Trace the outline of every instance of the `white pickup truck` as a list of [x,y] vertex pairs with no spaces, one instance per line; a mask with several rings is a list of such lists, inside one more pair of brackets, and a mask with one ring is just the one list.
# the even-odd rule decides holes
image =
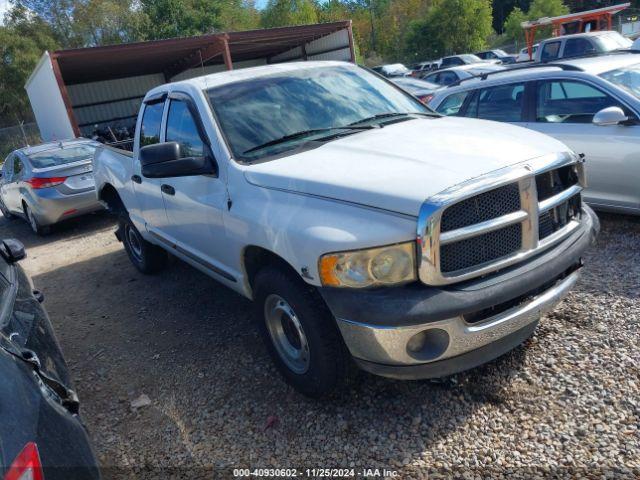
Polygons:
[[383,376],[406,379],[441,377],[488,362],[518,345],[531,335],[541,315],[565,296],[578,277],[583,255],[599,229],[597,218],[581,201],[580,192],[586,183],[582,159],[558,141],[526,129],[493,122],[440,116],[382,77],[354,65],[338,62],[301,62],[219,73],[157,87],[146,95],[138,119],[133,154],[105,146],[95,154],[94,172],[98,197],[121,219],[117,234],[135,267],[147,274],[163,268],[168,251],[255,302],[258,324],[274,361],[288,381],[305,394],[316,397],[334,389],[344,381],[354,360],[364,370]]

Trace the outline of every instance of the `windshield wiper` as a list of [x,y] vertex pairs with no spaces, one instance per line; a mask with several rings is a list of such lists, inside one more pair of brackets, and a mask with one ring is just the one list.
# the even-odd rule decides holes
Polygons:
[[288,141],[319,133],[329,132],[337,130],[367,130],[378,127],[372,126],[355,126],[350,124],[345,126],[322,128],[310,129],[297,132],[280,137],[249,149],[243,152],[243,155],[265,148],[287,142]]
[[414,115],[426,116],[431,117],[437,117],[441,116],[435,113],[425,112],[384,112],[350,123],[349,126],[353,126],[372,121],[380,119],[396,117],[406,117]]

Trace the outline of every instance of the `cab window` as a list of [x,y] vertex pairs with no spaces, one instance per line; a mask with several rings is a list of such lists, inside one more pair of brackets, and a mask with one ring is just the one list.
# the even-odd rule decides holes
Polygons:
[[164,105],[163,101],[151,104],[146,104],[140,130],[140,147],[142,147],[159,143],[160,139],[160,132]]
[[590,85],[580,82],[555,80],[557,81],[542,81],[537,84],[537,102],[536,121],[548,123],[591,123],[595,113],[607,107],[616,106],[628,111],[622,104],[600,90]]
[[565,58],[578,56],[597,52],[595,48],[589,40],[585,38],[574,38],[566,40],[563,56]]
[[558,58],[560,49],[561,42],[559,41],[552,42],[546,43],[543,47],[541,54],[541,59],[543,62],[556,59]]
[[167,121],[166,134],[166,142],[178,142],[181,147],[181,157],[200,157],[204,156],[204,143],[201,137],[195,120],[189,108],[187,103],[181,100],[171,100]]

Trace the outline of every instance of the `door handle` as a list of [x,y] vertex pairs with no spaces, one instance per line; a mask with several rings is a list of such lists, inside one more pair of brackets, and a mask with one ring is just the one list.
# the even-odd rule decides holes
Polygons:
[[132,175],[131,178],[132,181],[136,183],[141,184],[142,182],[142,178],[138,175]]
[[166,184],[162,184],[161,187],[161,191],[166,194],[169,195],[175,195],[175,188],[170,185]]

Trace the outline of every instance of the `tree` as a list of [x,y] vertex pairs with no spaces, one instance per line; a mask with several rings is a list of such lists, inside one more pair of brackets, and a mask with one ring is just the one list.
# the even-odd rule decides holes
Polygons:
[[237,31],[254,29],[259,28],[260,22],[260,13],[256,8],[253,0],[227,0],[221,4],[220,19],[221,28],[226,31]]
[[262,14],[262,26],[269,28],[282,26],[310,24],[318,22],[318,14],[315,5],[312,0],[269,0]]
[[430,9],[424,18],[411,24],[406,43],[406,54],[409,59],[430,58],[451,54],[477,51],[485,48],[487,39],[492,32],[492,8],[489,0],[441,0]]
[[505,40],[512,42],[516,42],[522,39],[524,35],[521,23],[527,20],[527,16],[525,14],[520,8],[516,7],[510,13],[505,21],[503,29],[504,33],[503,33]]
[[143,13],[133,8],[131,0],[88,0],[75,5],[73,11],[74,21],[72,25],[72,42],[78,46],[94,46],[123,43],[139,40],[142,34],[141,30],[144,23]]
[[141,10],[146,17],[142,22],[141,31],[144,39],[161,39],[190,36],[211,33],[220,29],[222,25],[220,16],[222,8],[220,3],[216,0],[140,0]]
[[58,48],[58,44],[49,25],[39,17],[29,13],[23,6],[16,6],[9,11],[5,19],[5,25],[0,27],[0,123],[5,124],[15,124],[17,120],[31,117],[29,104],[24,87],[25,82],[45,50],[54,50]]

